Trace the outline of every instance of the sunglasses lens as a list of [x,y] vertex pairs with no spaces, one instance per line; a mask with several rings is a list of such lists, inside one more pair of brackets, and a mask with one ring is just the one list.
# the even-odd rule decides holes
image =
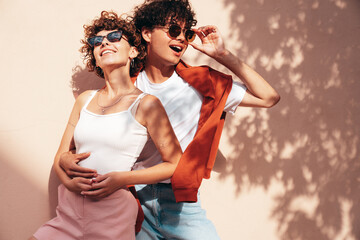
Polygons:
[[107,35],[107,39],[111,42],[115,42],[120,41],[120,40],[122,36],[122,31],[115,31],[117,32],[112,32]]
[[87,42],[92,46],[97,46],[101,45],[102,42],[104,37],[100,36],[93,36],[95,37],[88,38]]
[[176,38],[177,37],[181,34],[181,27],[177,25],[171,25],[169,28],[169,34],[172,38]]
[[90,37],[92,38],[88,38],[87,41],[91,46],[94,46],[94,37]]
[[191,30],[187,30],[185,33],[185,37],[188,42],[190,42],[194,41],[194,40],[196,36],[195,32]]
[[98,46],[101,45],[104,38],[105,37],[98,36],[94,38],[94,46]]

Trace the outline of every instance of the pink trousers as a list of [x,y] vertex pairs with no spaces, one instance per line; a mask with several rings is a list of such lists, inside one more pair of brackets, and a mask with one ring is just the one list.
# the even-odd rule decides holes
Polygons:
[[56,210],[57,216],[39,228],[33,236],[39,240],[76,240],[80,239],[89,240],[116,240],[118,239],[131,240],[135,239],[135,224],[138,211],[138,205],[133,195],[127,190],[123,189],[119,190],[107,197],[100,200],[95,200],[69,191],[61,184],[58,189],[58,205]]

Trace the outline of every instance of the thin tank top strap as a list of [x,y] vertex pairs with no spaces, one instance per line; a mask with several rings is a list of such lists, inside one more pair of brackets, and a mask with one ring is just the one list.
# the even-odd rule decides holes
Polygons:
[[139,104],[141,100],[144,96],[148,95],[149,94],[142,92],[144,93],[139,94],[139,95],[135,100],[130,106],[128,110],[129,110],[129,111],[132,115],[133,116],[135,117],[136,112],[138,108]]
[[82,108],[82,110],[86,109],[91,100],[93,99],[95,95],[99,90],[95,90],[91,92],[90,96],[87,100]]

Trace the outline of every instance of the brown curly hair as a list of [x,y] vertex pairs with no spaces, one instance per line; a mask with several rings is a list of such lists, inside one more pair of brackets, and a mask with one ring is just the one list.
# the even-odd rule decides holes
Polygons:
[[[144,3],[134,8],[134,13],[132,19],[137,29],[140,34],[144,27],[152,31],[156,26],[164,26],[168,23],[176,23],[181,22],[185,23],[185,28],[189,29],[197,24],[197,21],[195,17],[195,13],[192,9],[190,2],[187,0],[145,0]],[[142,44],[146,49],[146,42],[142,37]]]
[[130,68],[130,76],[133,76],[137,74],[143,66],[143,60],[146,54],[145,46],[141,44],[141,37],[135,26],[129,17],[123,14],[120,18],[114,11],[102,11],[100,17],[94,19],[90,25],[84,25],[84,38],[80,42],[84,45],[80,48],[80,52],[84,55],[84,60],[89,71],[95,71],[98,76],[104,78],[104,74],[101,68],[96,66],[96,61],[93,52],[94,48],[87,41],[87,39],[94,36],[99,32],[103,30],[122,30],[123,34],[127,38],[130,45],[136,47],[139,53],[137,57],[134,59],[134,63]]

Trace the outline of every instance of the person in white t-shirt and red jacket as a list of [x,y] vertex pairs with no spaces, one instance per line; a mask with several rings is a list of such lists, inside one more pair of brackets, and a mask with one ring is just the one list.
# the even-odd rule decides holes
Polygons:
[[[149,0],[134,8],[133,22],[142,35],[142,39],[147,51],[143,69],[134,81],[136,86],[141,90],[159,98],[163,105],[176,135],[184,152],[172,178],[157,184],[136,186],[138,196],[141,203],[145,216],[141,231],[137,234],[136,239],[219,239],[214,226],[206,217],[205,211],[201,208],[198,190],[203,178],[209,178],[212,167],[214,163],[226,112],[234,113],[238,106],[270,108],[280,100],[279,94],[254,70],[226,49],[223,39],[217,27],[209,26],[194,28],[197,22],[194,13],[188,0]],[[221,73],[206,66],[198,67],[192,67],[183,62],[181,58],[189,45],[212,58],[229,69],[242,80],[242,83],[234,82],[230,76]],[[88,157],[87,153],[75,155],[68,151],[60,157],[60,165],[70,177],[92,178],[97,173],[90,169],[81,168],[76,163]],[[134,171],[150,167],[162,162],[161,158],[150,138],[133,169]],[[96,197],[108,188],[105,182],[102,186],[98,185],[96,191],[86,191],[87,196]],[[201,43],[196,45],[193,41],[196,36],[200,39]]]

